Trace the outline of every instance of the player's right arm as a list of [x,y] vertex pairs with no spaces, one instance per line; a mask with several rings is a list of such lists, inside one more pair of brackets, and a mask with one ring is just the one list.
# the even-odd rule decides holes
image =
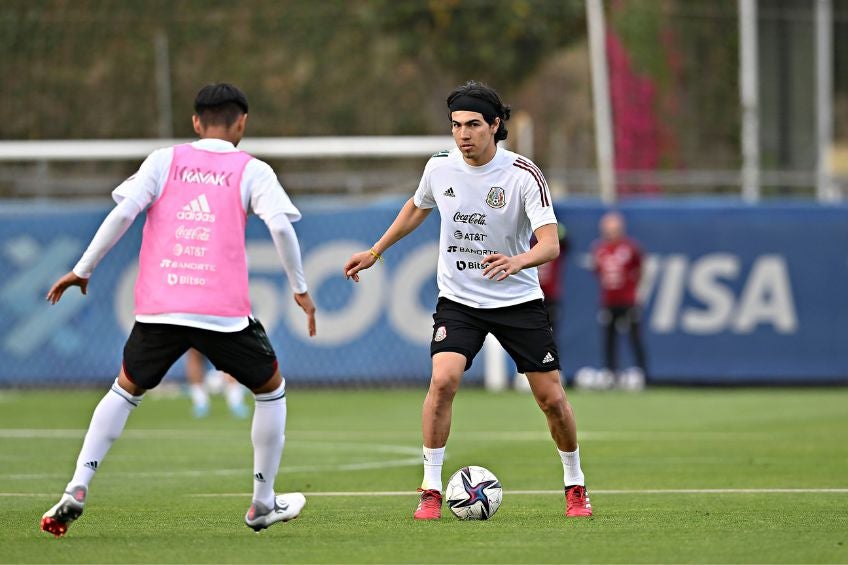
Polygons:
[[344,274],[346,278],[352,278],[355,282],[359,282],[358,272],[369,268],[395,243],[416,229],[426,218],[436,203],[431,187],[430,176],[434,166],[442,160],[434,156],[426,165],[415,194],[404,205],[393,222],[383,235],[370,250],[360,252],[352,255],[344,267]]
[[393,222],[383,235],[374,245],[371,249],[354,254],[344,266],[344,273],[346,278],[353,278],[354,282],[359,282],[358,272],[371,267],[383,253],[395,243],[416,229],[428,216],[433,208],[421,208],[416,205],[412,197],[404,205]]
[[82,257],[73,269],[56,281],[47,294],[46,299],[52,304],[57,303],[65,291],[72,286],[79,286],[82,294],[87,294],[87,287],[88,281],[95,267],[111,248],[117,243],[127,230],[141,210],[135,202],[129,199],[125,199],[116,206],[103,221]]
[[158,150],[151,154],[142,164],[138,171],[113,191],[113,197],[117,203],[101,224],[83,255],[72,270],[56,281],[46,295],[46,300],[52,304],[57,303],[65,291],[72,286],[78,286],[83,294],[87,294],[88,281],[97,265],[126,232],[140,212],[157,198],[161,190],[161,177],[164,168],[165,173],[170,165],[171,153],[167,150]]

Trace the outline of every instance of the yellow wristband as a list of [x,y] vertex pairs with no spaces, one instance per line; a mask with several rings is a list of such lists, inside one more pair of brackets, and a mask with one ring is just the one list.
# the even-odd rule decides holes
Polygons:
[[372,248],[368,251],[372,254],[371,255],[375,257],[378,261],[383,262],[384,260],[382,256],[382,255],[379,254]]

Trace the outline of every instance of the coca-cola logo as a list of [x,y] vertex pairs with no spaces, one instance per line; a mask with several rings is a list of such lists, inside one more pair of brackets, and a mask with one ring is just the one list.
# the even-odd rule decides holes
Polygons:
[[211,228],[201,226],[189,228],[181,224],[176,230],[175,235],[177,239],[191,240],[208,241],[211,233]]
[[456,212],[453,217],[454,222],[477,225],[486,225],[486,214],[478,213],[465,214],[461,212]]

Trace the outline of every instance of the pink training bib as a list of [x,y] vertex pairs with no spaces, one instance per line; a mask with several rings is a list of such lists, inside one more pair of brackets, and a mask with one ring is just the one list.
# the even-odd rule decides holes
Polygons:
[[215,152],[196,149],[189,144],[175,146],[169,175],[159,199],[148,208],[139,261],[139,273],[135,288],[135,313],[145,315],[171,313],[186,313],[232,317],[249,315],[251,311],[249,298],[245,243],[246,214],[241,198],[240,187],[244,169],[253,156],[243,152]]

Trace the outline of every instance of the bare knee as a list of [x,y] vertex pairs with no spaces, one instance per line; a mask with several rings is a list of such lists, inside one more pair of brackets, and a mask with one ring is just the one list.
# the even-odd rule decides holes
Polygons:
[[451,403],[458,389],[466,364],[466,359],[464,355],[453,352],[441,352],[433,355],[433,366],[431,380],[428,395],[431,401],[438,403]]
[[542,410],[548,417],[561,418],[566,414],[566,401],[564,395],[560,394],[548,394],[536,399],[537,403]]
[[452,401],[458,389],[461,375],[457,375],[446,371],[434,371],[430,383],[429,394],[434,400],[448,402]]
[[544,377],[533,375],[534,378],[530,381],[534,396],[538,405],[545,414],[549,417],[561,418],[566,413],[567,407],[567,401],[565,393],[558,379],[545,375]]
[[147,390],[139,387],[132,381],[129,378],[126,374],[123,368],[122,368],[118,376],[118,385],[125,391],[134,396],[139,396],[143,395]]
[[273,392],[277,390],[283,383],[283,379],[279,370],[276,370],[270,379],[260,386],[250,390],[255,394],[263,394]]

